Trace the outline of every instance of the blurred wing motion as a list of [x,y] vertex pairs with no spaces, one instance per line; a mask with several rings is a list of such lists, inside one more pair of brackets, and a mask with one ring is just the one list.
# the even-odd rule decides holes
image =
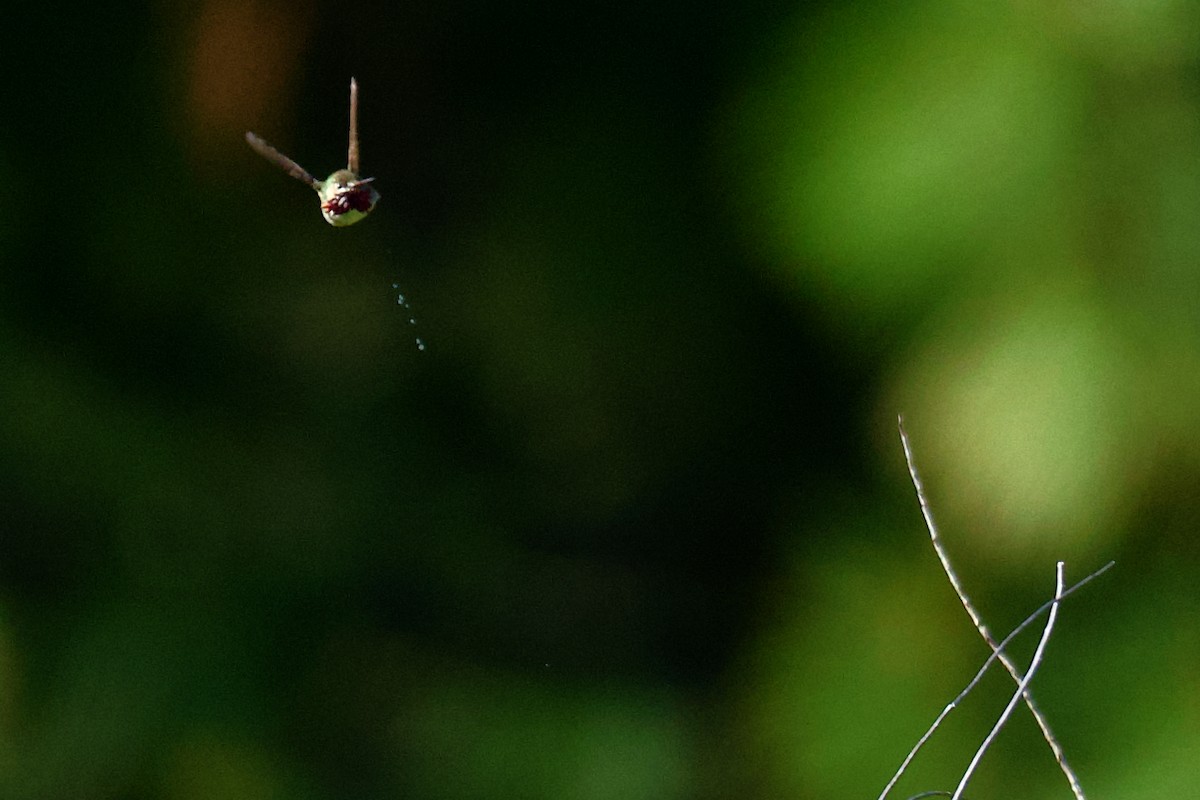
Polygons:
[[247,143],[257,152],[265,158],[278,166],[290,175],[308,185],[315,190],[320,191],[321,185],[312,175],[295,162],[275,149],[264,140],[253,133],[247,132],[245,136]]
[[358,89],[356,80],[352,77],[350,87],[349,137],[348,160],[348,170],[357,175],[359,171],[359,147],[357,123],[357,103]]

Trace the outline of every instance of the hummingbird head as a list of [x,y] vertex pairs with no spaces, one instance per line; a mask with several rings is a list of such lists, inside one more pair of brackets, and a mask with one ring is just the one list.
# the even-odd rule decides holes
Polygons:
[[371,184],[374,178],[361,179],[350,170],[338,170],[322,183],[318,190],[321,201],[322,213],[327,222],[338,227],[348,226],[363,219],[376,205],[380,196]]

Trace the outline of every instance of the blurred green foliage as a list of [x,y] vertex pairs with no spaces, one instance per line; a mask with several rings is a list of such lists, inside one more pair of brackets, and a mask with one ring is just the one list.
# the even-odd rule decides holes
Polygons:
[[[1200,777],[1200,599],[1195,591],[1200,454],[1200,11],[1193,2],[1058,4],[924,0],[907,4],[355,3],[212,0],[93,8],[38,3],[8,21],[6,121],[0,126],[0,525],[0,797],[15,800],[349,800],[355,798],[873,798],[926,725],[987,655],[938,570],[908,484],[894,419],[903,410],[949,548],[993,631],[1004,632],[1051,594],[1055,559],[1075,578],[1113,557],[1118,568],[1068,603],[1034,691],[1092,797],[1185,797]],[[360,80],[363,163],[384,197],[369,221],[344,231],[324,225],[311,193],[257,158],[241,137],[254,129],[318,175],[343,164],[348,78]],[[1068,789],[1027,715],[1018,714],[984,762],[969,797],[1067,798]],[[952,786],[1012,688],[996,674],[951,717],[894,796]]]

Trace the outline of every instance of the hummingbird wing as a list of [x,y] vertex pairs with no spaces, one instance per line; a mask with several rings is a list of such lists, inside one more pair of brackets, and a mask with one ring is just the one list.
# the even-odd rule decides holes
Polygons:
[[264,140],[253,133],[247,132],[245,136],[247,143],[257,152],[265,158],[281,168],[293,177],[303,182],[319,192],[321,184],[314,177],[295,162],[275,149]]
[[357,104],[358,89],[356,81],[352,76],[350,86],[349,146],[348,151],[348,170],[356,175],[359,171],[359,145],[357,125]]

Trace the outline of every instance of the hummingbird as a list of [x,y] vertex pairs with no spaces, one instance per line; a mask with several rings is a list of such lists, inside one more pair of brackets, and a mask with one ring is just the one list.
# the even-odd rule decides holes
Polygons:
[[295,178],[308,185],[317,192],[321,201],[321,211],[326,221],[333,226],[342,227],[356,223],[366,217],[374,208],[380,197],[372,184],[374,178],[359,178],[359,145],[357,129],[357,102],[358,88],[355,79],[351,77],[350,88],[349,134],[348,165],[346,169],[339,169],[323,181],[318,180],[294,161],[281,153],[257,135],[251,132],[245,134],[246,141],[254,150]]

